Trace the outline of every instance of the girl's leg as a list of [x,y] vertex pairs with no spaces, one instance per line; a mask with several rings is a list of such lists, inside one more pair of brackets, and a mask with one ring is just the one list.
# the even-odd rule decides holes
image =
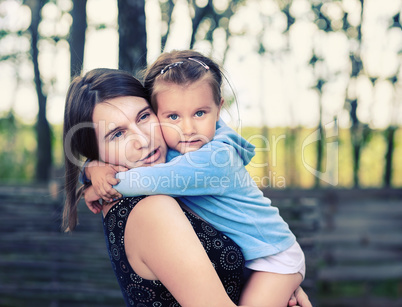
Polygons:
[[290,274],[281,274],[266,272],[254,271],[250,277],[242,293],[240,300],[240,305],[255,307],[286,307],[292,294],[298,287],[302,281],[302,277],[300,273]]

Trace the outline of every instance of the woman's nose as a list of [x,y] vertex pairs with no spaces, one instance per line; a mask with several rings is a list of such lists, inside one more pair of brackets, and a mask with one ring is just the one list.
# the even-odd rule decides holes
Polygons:
[[131,133],[128,138],[128,142],[134,147],[134,149],[138,150],[149,147],[150,143],[150,139],[149,135],[140,130]]

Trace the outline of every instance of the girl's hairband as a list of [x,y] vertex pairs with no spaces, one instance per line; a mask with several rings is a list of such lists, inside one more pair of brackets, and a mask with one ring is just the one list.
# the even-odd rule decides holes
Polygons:
[[207,65],[203,62],[197,59],[193,58],[188,58],[188,59],[197,63],[204,67],[206,70],[209,70],[209,66]]
[[[175,62],[167,65],[161,70],[160,74],[162,75],[169,70],[184,63],[183,61],[178,61],[180,62]],[[209,70],[209,66],[207,65],[203,62],[197,59],[193,58],[188,58],[188,60],[194,61],[202,66],[207,70]]]
[[160,74],[162,75],[167,71],[173,68],[174,67],[181,65],[183,62],[181,61],[179,62],[175,62],[167,65],[161,70]]

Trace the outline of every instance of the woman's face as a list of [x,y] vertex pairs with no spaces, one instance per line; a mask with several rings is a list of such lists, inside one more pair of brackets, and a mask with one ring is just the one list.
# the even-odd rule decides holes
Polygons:
[[101,103],[96,104],[93,114],[93,120],[98,144],[100,160],[112,164],[124,166],[128,168],[133,168],[143,166],[149,166],[165,162],[167,150],[167,147],[162,135],[159,122],[156,116],[153,112],[145,99],[138,97],[127,96],[115,98]]

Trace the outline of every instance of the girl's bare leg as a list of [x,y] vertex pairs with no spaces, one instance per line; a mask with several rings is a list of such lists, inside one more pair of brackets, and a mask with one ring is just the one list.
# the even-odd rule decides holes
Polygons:
[[255,307],[286,307],[292,294],[299,286],[302,281],[302,277],[300,273],[292,274],[281,274],[266,272],[255,271],[252,274],[247,283],[240,299],[240,305]]

